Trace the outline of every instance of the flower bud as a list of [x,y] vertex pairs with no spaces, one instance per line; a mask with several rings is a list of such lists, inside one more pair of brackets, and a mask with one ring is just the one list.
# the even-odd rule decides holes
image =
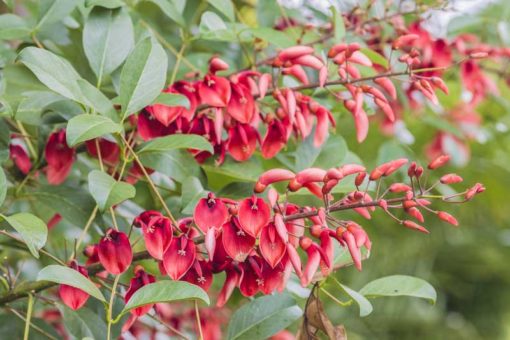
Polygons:
[[453,174],[448,174],[443,176],[440,178],[440,182],[443,184],[452,184],[459,183],[463,181],[463,178],[457,175],[452,173]]
[[445,154],[438,157],[432,161],[428,164],[428,169],[433,170],[438,168],[444,165],[450,160],[450,156]]
[[458,226],[458,221],[451,215],[443,211],[439,211],[438,213],[438,217],[442,220],[451,224],[455,226]]
[[407,228],[415,230],[428,234],[430,233],[426,228],[412,221],[408,220],[404,220],[403,223],[403,225]]

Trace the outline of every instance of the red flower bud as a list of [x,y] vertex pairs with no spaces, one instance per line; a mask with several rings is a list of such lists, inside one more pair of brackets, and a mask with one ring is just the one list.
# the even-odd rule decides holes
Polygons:
[[433,170],[438,168],[444,165],[450,160],[450,156],[448,155],[442,155],[431,161],[428,165],[428,169]]
[[442,220],[447,222],[455,226],[458,226],[458,221],[451,215],[443,211],[439,211],[438,213],[438,217]]
[[445,175],[440,178],[440,182],[443,184],[452,184],[459,183],[463,181],[463,178],[455,174],[449,174]]
[[122,273],[131,265],[133,254],[129,240],[126,234],[111,228],[107,230],[106,234],[99,243],[98,254],[100,263],[110,274],[117,275]]
[[403,47],[411,46],[418,38],[419,40],[419,35],[415,34],[407,34],[399,37],[393,41],[392,45],[392,49],[399,49]]
[[404,220],[403,223],[404,226],[410,229],[416,230],[421,232],[424,233],[429,234],[430,232],[424,227],[412,221],[408,220]]

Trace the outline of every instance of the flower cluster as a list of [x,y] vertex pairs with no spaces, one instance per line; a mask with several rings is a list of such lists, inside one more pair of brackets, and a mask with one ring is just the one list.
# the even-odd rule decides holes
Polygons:
[[[223,306],[237,287],[243,295],[249,297],[258,293],[269,294],[275,291],[282,291],[293,272],[304,286],[329,275],[335,268],[335,242],[349,251],[354,265],[361,271],[362,265],[362,248],[371,249],[371,241],[365,229],[355,221],[340,219],[333,214],[338,211],[351,210],[368,220],[378,207],[404,227],[425,233],[429,232],[422,224],[425,219],[423,212],[430,212],[442,220],[456,226],[457,220],[447,212],[434,210],[430,207],[431,199],[439,197],[429,193],[438,185],[453,185],[463,181],[457,174],[445,174],[435,183],[427,187],[423,178],[424,168],[413,162],[407,166],[407,172],[402,168],[408,164],[408,159],[397,159],[378,166],[369,173],[362,165],[349,164],[329,169],[310,168],[296,173],[283,169],[272,169],[262,174],[254,187],[254,195],[239,201],[217,197],[212,192],[198,201],[192,217],[185,217],[173,223],[172,219],[157,211],[145,211],[135,218],[133,225],[141,230],[148,255],[159,263],[160,272],[174,280],[184,280],[199,286],[208,292],[215,274],[225,272],[226,278],[217,298],[217,306]],[[87,265],[100,262],[106,272],[99,274],[104,278],[108,274],[117,275],[125,272],[133,262],[132,247],[127,233],[110,228],[96,245],[86,247]],[[281,198],[271,184],[287,182],[287,192],[306,190],[323,200],[323,207],[299,206]],[[74,309],[80,308],[88,298],[87,294],[76,288],[61,285],[60,294],[65,304]],[[147,284],[155,282],[156,278],[138,265],[125,296],[126,303],[135,291]],[[463,202],[486,190],[480,183],[462,192],[448,196],[440,196],[443,202]],[[335,186],[353,176],[355,189],[335,200]],[[405,173],[409,183],[395,182],[381,189],[382,180],[397,172]],[[450,156],[442,155],[428,164],[429,171],[439,168],[448,162]],[[153,307],[149,305],[133,309],[131,323]],[[87,270],[73,261],[70,266],[87,277]],[[395,210],[402,210],[410,217],[402,219],[395,215]],[[377,182],[377,191],[371,196],[367,189]],[[257,195],[267,191],[267,198]]]

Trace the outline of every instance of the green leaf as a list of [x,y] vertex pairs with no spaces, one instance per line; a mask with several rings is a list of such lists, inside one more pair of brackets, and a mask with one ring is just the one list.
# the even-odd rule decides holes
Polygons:
[[40,0],[39,3],[39,18],[36,26],[33,31],[39,31],[43,26],[47,25],[61,21],[71,13],[80,1],[76,0]]
[[67,100],[67,99],[51,91],[28,91],[23,93],[24,98],[22,100],[19,104],[15,114],[16,119],[28,124],[33,125],[39,125],[41,122],[41,116],[45,110],[47,106],[60,101]]
[[73,187],[65,185],[56,186],[48,185],[46,186],[41,186],[35,191],[29,191],[22,197],[28,200],[33,200],[58,212],[68,221],[81,228],[85,225],[95,206],[95,201],[91,198],[89,193],[80,187]]
[[52,53],[46,50],[34,47],[27,47],[21,51],[18,58],[20,62],[27,66],[42,83],[52,90],[67,98],[80,102],[82,98],[80,89],[76,81],[82,78],[67,60]]
[[294,170],[296,171],[300,171],[313,166],[323,168],[329,168],[335,166],[339,166],[342,161],[345,157],[347,152],[347,145],[345,141],[341,136],[335,135],[331,135],[325,143],[319,148],[315,147],[313,143],[313,134],[308,137],[298,145],[294,154],[295,161]]
[[368,297],[393,296],[408,296],[421,298],[425,299],[434,304],[436,302],[437,294],[433,286],[424,280],[419,278],[403,275],[394,275],[377,279],[367,284],[360,291],[360,293]]
[[207,191],[203,188],[202,184],[198,178],[190,176],[183,181],[182,184],[181,204],[182,208],[181,213],[187,215],[193,214],[194,209],[198,201],[202,198],[207,196]]
[[211,144],[203,137],[198,135],[189,134],[175,134],[167,136],[156,138],[150,141],[141,144],[138,149],[138,154],[153,152],[164,152],[169,150],[182,149],[193,149],[197,150],[206,151],[213,153],[213,148]]
[[174,0],[148,0],[150,1],[158,6],[163,12],[166,15],[175,22],[182,27],[186,27],[186,24],[182,15],[182,13],[174,2]]
[[172,93],[161,93],[154,101],[152,104],[158,104],[175,107],[176,106],[180,106],[184,107],[188,110],[190,108],[190,104],[189,100],[186,96],[178,94]]
[[373,311],[373,307],[369,300],[367,300],[365,296],[338,282],[337,283],[344,291],[347,295],[348,295],[358,304],[360,312],[360,316],[363,317],[369,315]]
[[112,103],[102,92],[92,85],[83,79],[79,79],[77,82],[80,89],[82,93],[84,103],[95,111],[111,119],[112,121],[117,122],[119,119],[117,114]]
[[97,314],[97,313],[86,307],[83,307],[75,311],[64,305],[59,305],[58,307],[63,319],[63,323],[67,331],[77,339],[82,339],[88,337],[94,339],[102,339],[107,332],[107,328],[105,322]]
[[50,265],[43,268],[39,273],[37,277],[37,281],[47,281],[54,282],[60,284],[65,284],[73,287],[78,288],[101,301],[106,302],[105,298],[101,292],[92,281],[83,275],[79,272],[71,268],[65,266],[59,265]]
[[136,192],[135,188],[130,184],[113,179],[112,177],[104,172],[97,170],[93,170],[88,174],[89,186],[89,191],[97,203],[101,211],[108,209],[112,206],[120,203],[135,196]]
[[302,316],[303,313],[300,307],[296,306],[296,301],[288,294],[278,294],[260,297],[254,300],[238,309],[231,317],[227,333],[227,339],[248,339],[252,340],[265,339],[275,334],[279,331],[287,327]]
[[252,157],[248,160],[243,162],[237,162],[228,157],[221,166],[217,166],[213,161],[208,162],[202,166],[207,173],[209,179],[211,174],[219,175],[218,176],[224,186],[226,176],[238,181],[245,181],[256,182],[261,173],[264,171],[260,158],[256,157]]
[[113,9],[124,6],[125,4],[120,0],[85,0],[85,5],[86,7],[90,7],[97,6],[106,8]]
[[285,48],[290,47],[294,45],[294,43],[289,35],[282,31],[279,31],[269,27],[260,27],[258,28],[254,28],[250,29],[251,34],[256,37],[276,46],[280,48]]
[[384,67],[384,68],[388,69],[389,66],[388,61],[386,58],[377,52],[371,49],[367,48],[361,48],[360,51],[361,52],[367,56],[372,62],[372,63],[377,64]]
[[120,81],[120,101],[124,118],[131,114],[137,112],[154,101],[158,96],[165,85],[168,59],[166,53],[160,45],[154,42],[148,37],[137,44],[135,48],[130,54],[125,64],[122,69]]
[[204,12],[201,18],[200,27],[200,31],[204,30],[205,31],[211,31],[224,30],[228,29],[224,21],[215,13],[207,11],[208,12]]
[[200,176],[200,168],[194,158],[187,152],[183,150],[170,150],[166,151],[141,153],[139,156],[143,165],[166,175],[179,182],[183,181],[190,176]]
[[7,181],[3,168],[0,167],[0,206],[2,205],[6,197],[7,189]]
[[334,6],[331,6],[330,8],[332,12],[333,19],[334,39],[337,42],[339,42],[344,38],[345,34],[345,24],[342,15],[338,12]]
[[208,2],[227,18],[234,23],[235,19],[235,14],[233,5],[231,0],[208,0]]
[[29,213],[19,213],[9,216],[0,215],[6,222],[18,232],[30,251],[34,257],[39,258],[38,252],[46,243],[48,231],[46,224],[40,219],[34,215]]
[[66,133],[67,144],[72,147],[82,142],[102,136],[111,133],[118,133],[122,131],[122,126],[114,122],[109,118],[103,116],[86,114],[82,114],[72,118],[68,123]]
[[131,297],[121,313],[124,314],[135,308],[150,304],[164,302],[171,302],[196,299],[202,301],[208,305],[211,303],[206,292],[198,286],[182,281],[163,280],[151,284],[145,285],[134,293]]
[[24,19],[14,14],[2,14],[0,17],[0,40],[3,39],[9,40],[10,39],[17,39],[22,38],[29,35],[30,29]]
[[100,7],[95,7],[89,15],[85,23],[83,31],[83,46],[87,59],[100,84],[104,76],[109,74],[122,64],[134,46],[134,31],[131,19],[126,9],[107,9]]

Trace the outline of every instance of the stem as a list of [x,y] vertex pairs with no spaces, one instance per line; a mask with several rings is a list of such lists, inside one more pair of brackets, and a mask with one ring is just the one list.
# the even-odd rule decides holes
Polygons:
[[180,49],[176,58],[176,62],[174,66],[170,80],[169,84],[173,84],[176,78],[177,72],[180,65],[181,59],[182,61],[184,50],[186,49],[186,45],[187,44],[183,43]]
[[176,221],[163,198],[157,189],[154,183],[145,169],[136,153],[135,152],[126,140],[122,134],[121,137],[126,146],[131,153],[135,161],[138,165],[149,183],[149,184],[156,195],[158,199],[162,205],[166,213],[173,223],[173,224],[177,225],[177,221]]
[[29,336],[30,327],[31,321],[32,311],[33,309],[34,299],[32,294],[29,294],[28,297],[28,302],[27,313],[25,323],[24,336],[23,340],[28,340]]
[[113,323],[112,316],[113,307],[113,303],[115,298],[117,286],[120,278],[121,274],[120,274],[116,276],[112,287],[110,299],[108,306],[108,309],[106,317],[107,321],[107,340],[111,340],[111,327]]
[[[32,323],[30,323],[30,325],[32,328],[48,338],[48,339],[53,340],[57,340],[57,338],[56,338],[50,334],[49,334],[42,329],[40,328],[36,325]],[[17,317],[22,320],[25,321],[26,319],[21,313],[14,309],[9,307],[6,308],[6,309],[11,312]]]
[[35,161],[37,161],[38,157],[38,155],[29,137],[27,136],[30,136],[25,129],[23,125],[20,121],[16,121],[16,123],[21,133],[25,136],[24,138],[28,148],[31,154]]
[[[140,18],[139,23],[147,28],[163,46],[164,46],[173,54],[177,57],[179,53],[165,38],[144,20]],[[185,58],[182,58],[182,60],[189,68],[195,72],[200,72],[200,70]]]
[[198,301],[196,300],[195,299],[194,303],[196,320],[199,333],[199,340],[203,340],[204,339],[202,329],[201,322],[198,305]]
[[324,293],[329,297],[335,302],[343,307],[344,307],[348,306],[352,304],[352,300],[346,301],[348,302],[343,302],[337,299],[334,295],[330,293],[325,289],[321,287],[320,286],[320,291]]
[[78,239],[76,243],[76,245],[69,260],[72,260],[76,255],[76,251],[80,246],[83,240],[94,220],[96,216],[98,210],[98,206],[96,205],[91,214],[88,221]]

